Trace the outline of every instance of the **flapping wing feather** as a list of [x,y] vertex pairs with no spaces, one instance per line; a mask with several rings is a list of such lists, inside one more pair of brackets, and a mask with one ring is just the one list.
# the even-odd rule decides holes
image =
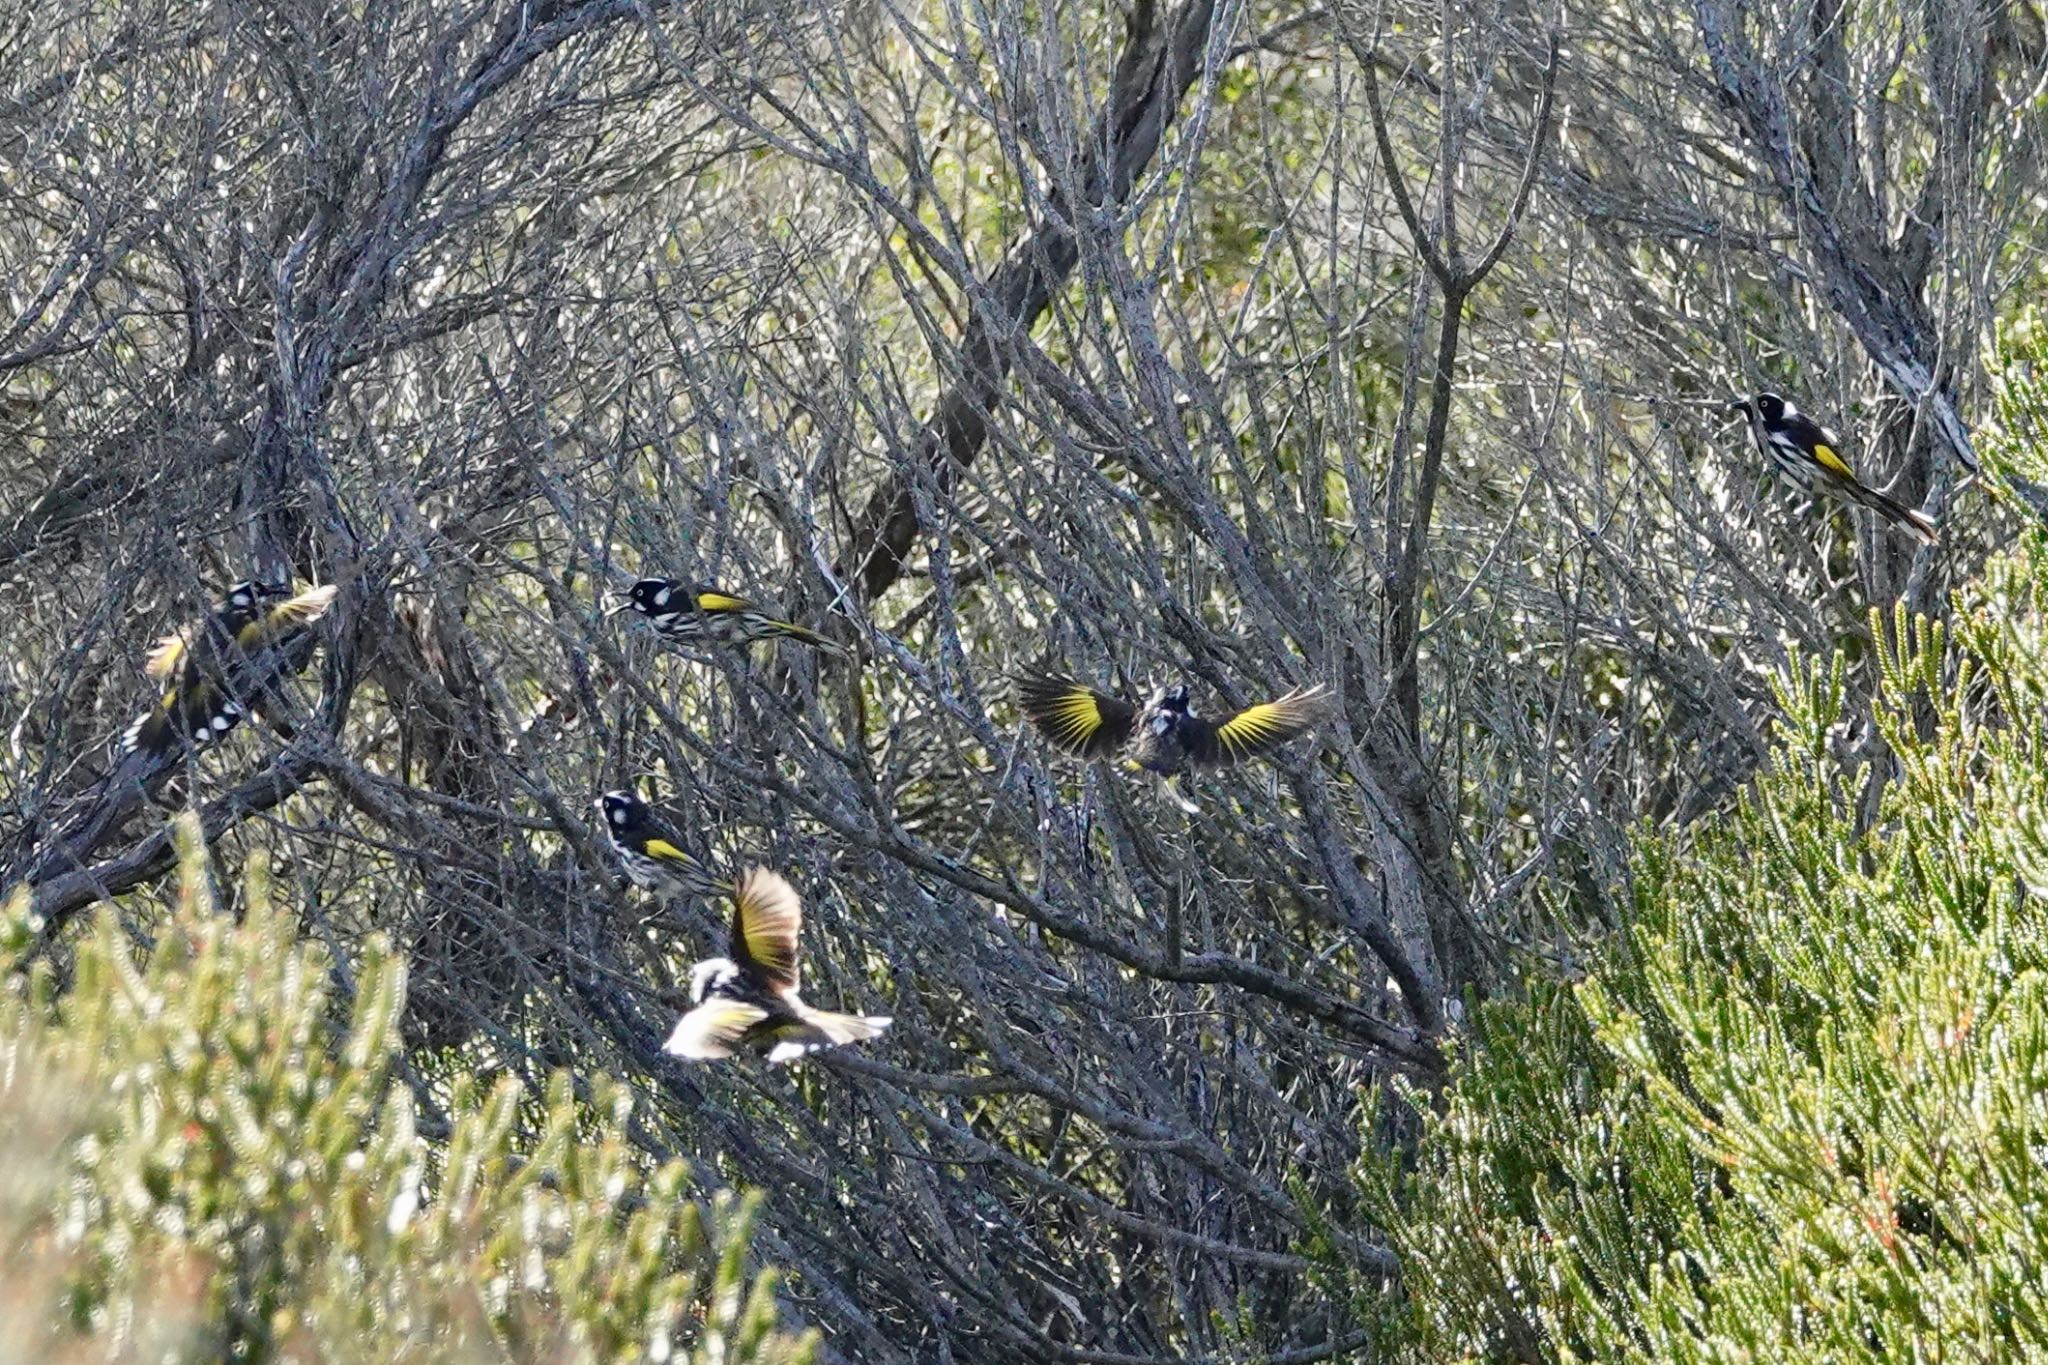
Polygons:
[[784,878],[769,869],[756,867],[742,875],[734,890],[735,909],[730,954],[735,962],[759,976],[770,989],[793,993],[799,982],[799,937],[801,926],[801,902],[797,893]]
[[1029,720],[1056,749],[1085,758],[1099,758],[1117,751],[1130,736],[1137,710],[1128,703],[1066,678],[1016,679],[1018,702]]
[[161,638],[146,658],[144,671],[148,677],[160,681],[168,680],[174,676],[189,652],[192,629],[188,626]]
[[724,996],[714,996],[682,1015],[664,1045],[664,1052],[691,1060],[716,1060],[732,1056],[752,1030],[770,1016],[758,1005]]
[[292,633],[319,620],[331,606],[339,592],[335,585],[325,585],[308,590],[270,608],[240,631],[237,643],[246,653],[276,643]]
[[1251,705],[1215,723],[1199,722],[1190,755],[1198,762],[1213,764],[1240,761],[1272,750],[1305,732],[1321,718],[1329,695],[1321,685],[1305,689],[1297,689],[1275,701]]

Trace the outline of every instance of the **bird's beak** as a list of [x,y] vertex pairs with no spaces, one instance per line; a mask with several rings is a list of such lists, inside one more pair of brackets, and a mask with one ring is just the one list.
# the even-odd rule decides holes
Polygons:
[[603,612],[606,618],[614,616],[631,607],[632,599],[629,593],[624,591],[614,589],[607,591],[607,596],[617,600]]
[[1737,398],[1729,402],[1723,410],[1727,414],[1739,413],[1754,421],[1754,410],[1752,405],[1747,399]]

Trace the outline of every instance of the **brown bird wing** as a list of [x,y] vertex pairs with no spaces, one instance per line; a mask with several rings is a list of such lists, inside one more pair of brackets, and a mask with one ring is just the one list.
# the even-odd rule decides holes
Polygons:
[[1189,754],[1197,763],[1218,764],[1238,762],[1279,747],[1312,727],[1323,715],[1328,695],[1321,685],[1305,689],[1298,689],[1275,701],[1251,705],[1215,723],[1196,719],[1189,729]]
[[1131,735],[1137,708],[1122,700],[1060,676],[1037,679],[1015,679],[1018,699],[1024,714],[1055,748],[1080,757],[1094,759],[1115,753]]
[[796,991],[799,980],[799,937],[801,926],[801,902],[797,893],[784,878],[769,869],[758,867],[750,869],[736,882],[730,955],[734,962],[760,979],[766,988],[783,994]]

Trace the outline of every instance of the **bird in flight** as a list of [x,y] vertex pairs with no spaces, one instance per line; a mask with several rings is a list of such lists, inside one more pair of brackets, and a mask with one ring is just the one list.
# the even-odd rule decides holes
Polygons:
[[864,1016],[821,1010],[807,1005],[799,995],[800,898],[787,881],[772,870],[756,867],[743,874],[733,891],[734,912],[728,957],[700,961],[692,970],[691,993],[693,1008],[681,1017],[663,1047],[668,1053],[691,1060],[726,1059],[742,1049],[764,1053],[770,1063],[785,1063],[817,1050],[879,1037],[892,1021],[887,1016]]
[[119,754],[161,757],[182,741],[198,748],[217,742],[239,723],[246,711],[291,663],[290,650],[333,604],[338,590],[330,584],[294,594],[286,588],[246,581],[234,585],[216,612],[163,638],[147,658],[144,672],[161,686],[157,703],[128,727],[117,746]]
[[[1162,687],[1144,705],[1093,688],[1064,676],[1015,678],[1019,704],[1029,720],[1056,749],[1086,759],[1105,759],[1121,753],[1137,766],[1172,780],[1191,767],[1235,764],[1273,750],[1310,729],[1324,715],[1329,695],[1324,687],[1297,688],[1276,700],[1250,705],[1212,722],[1193,710],[1186,685]],[[1193,806],[1175,792],[1174,796],[1185,809]]]

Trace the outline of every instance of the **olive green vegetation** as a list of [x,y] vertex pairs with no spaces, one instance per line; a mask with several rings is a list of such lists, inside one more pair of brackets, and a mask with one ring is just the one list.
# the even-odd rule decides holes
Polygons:
[[[2048,1358],[2048,912],[2048,544],[2037,531],[1959,594],[1948,626],[1886,617],[1869,721],[1853,697],[1845,664],[1805,660],[1785,688],[1775,759],[1733,813],[1686,831],[1645,834],[1633,872],[1632,923],[1570,984],[1539,966],[1521,997],[1481,1007],[1419,1150],[1404,1167],[1369,1159],[1361,1184],[1405,1264],[1404,1290],[1387,1328],[1400,1353],[1419,1359],[1850,1360]],[[2039,479],[2048,391],[2011,366],[1986,464],[2006,480]]]
[[338,978],[333,960],[273,901],[257,866],[233,914],[213,903],[204,858],[187,837],[178,904],[145,951],[129,943],[110,910],[60,970],[31,954],[37,937],[18,898],[0,934],[0,1359],[305,1360],[808,1361],[816,1345],[777,1330],[771,1275],[750,1275],[745,1262],[750,1202],[690,1199],[679,1164],[649,1171],[625,1135],[625,1092],[601,1085],[580,1101],[561,1078],[540,1096],[512,1081],[460,1087],[448,1100],[446,1139],[430,1142],[416,1130],[414,1096],[395,1074],[404,964],[375,943]]

